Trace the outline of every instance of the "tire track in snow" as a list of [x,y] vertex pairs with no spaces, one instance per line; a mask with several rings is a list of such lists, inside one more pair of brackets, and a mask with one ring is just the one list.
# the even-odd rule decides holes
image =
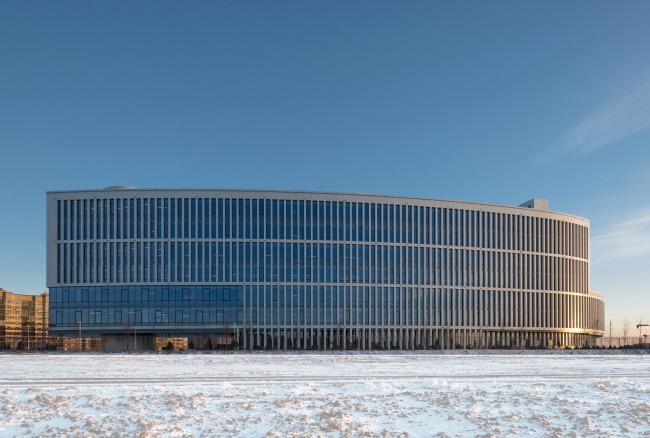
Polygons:
[[550,382],[564,380],[609,379],[625,378],[632,379],[650,379],[650,373],[570,373],[566,374],[494,374],[452,375],[429,374],[399,375],[351,375],[345,376],[323,375],[265,376],[210,376],[190,377],[186,376],[172,377],[137,377],[133,378],[125,377],[113,377],[87,378],[83,377],[38,379],[22,378],[0,378],[0,387],[40,387],[73,385],[92,386],[185,385],[228,383],[238,385],[272,384],[313,382],[328,383],[334,383],[368,381],[416,381],[428,379],[441,379],[468,382],[479,382],[489,380],[507,380],[511,382],[529,382],[537,380],[541,382]]

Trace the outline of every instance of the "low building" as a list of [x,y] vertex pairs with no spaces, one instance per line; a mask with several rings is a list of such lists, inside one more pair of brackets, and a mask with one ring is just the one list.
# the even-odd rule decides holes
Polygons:
[[52,350],[67,351],[97,351],[102,350],[102,345],[101,338],[97,337],[93,338],[84,337],[86,338],[55,336],[48,336],[48,343],[46,347]]
[[170,341],[175,350],[186,350],[188,347],[188,338],[156,338],[156,349],[159,350],[167,349],[169,346]]

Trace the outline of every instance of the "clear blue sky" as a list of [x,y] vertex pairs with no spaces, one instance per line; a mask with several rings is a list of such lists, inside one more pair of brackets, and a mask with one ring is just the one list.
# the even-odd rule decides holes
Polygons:
[[295,189],[408,195],[517,205],[533,197],[548,199],[552,210],[583,216],[592,223],[592,288],[606,295],[607,315],[617,325],[626,315],[635,323],[641,315],[650,320],[650,24],[650,2],[315,2],[68,2],[4,2],[0,9],[0,287],[17,293],[41,293],[45,287],[45,191],[50,190],[102,188],[107,186]]

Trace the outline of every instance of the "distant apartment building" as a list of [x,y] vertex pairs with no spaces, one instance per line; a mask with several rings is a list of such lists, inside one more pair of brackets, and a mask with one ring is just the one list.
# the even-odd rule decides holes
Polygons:
[[0,288],[0,349],[31,348],[44,348],[47,342],[47,330],[49,318],[49,292],[38,295],[31,295],[15,294]]
[[38,295],[15,294],[0,288],[0,349],[41,350],[45,349],[74,351],[81,350],[101,350],[101,338],[75,338],[60,336],[52,336],[49,332],[49,292]]

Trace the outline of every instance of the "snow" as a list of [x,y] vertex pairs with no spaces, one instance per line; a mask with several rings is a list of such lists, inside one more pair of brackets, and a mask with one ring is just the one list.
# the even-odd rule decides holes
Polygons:
[[533,352],[467,354],[460,350],[454,354],[393,353],[389,354],[176,354],[0,354],[0,436],[95,437],[212,437],[216,436],[323,437],[395,436],[412,437],[491,437],[524,436],[537,437],[650,436],[650,354],[544,354]]

